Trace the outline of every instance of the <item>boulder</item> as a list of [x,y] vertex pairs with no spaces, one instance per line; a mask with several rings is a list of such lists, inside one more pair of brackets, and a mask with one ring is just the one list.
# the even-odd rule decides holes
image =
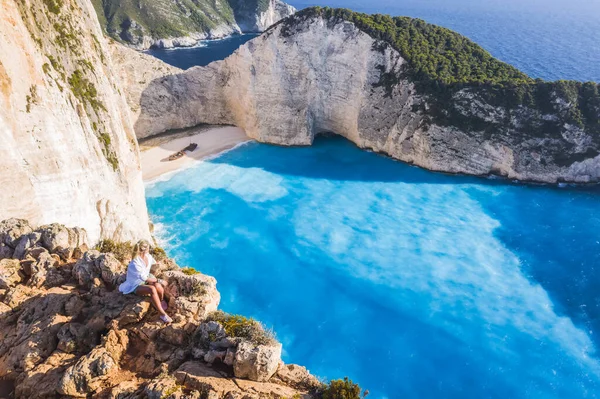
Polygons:
[[174,305],[180,315],[184,318],[191,320],[200,320],[205,319],[208,314],[216,310],[220,299],[220,295],[216,288],[216,280],[212,277],[200,273],[188,275],[179,270],[171,270],[163,273],[163,277],[168,283],[167,289],[172,298],[174,298]]
[[0,243],[8,246],[14,249],[16,246],[21,236],[31,233],[33,230],[28,221],[27,220],[11,218],[0,222]]
[[19,259],[24,259],[29,249],[36,247],[40,247],[41,243],[41,233],[37,232],[34,232],[24,235],[19,238],[16,246],[14,252],[13,257]]
[[4,259],[11,258],[13,257],[14,249],[7,245],[3,243],[0,243],[0,260]]
[[[28,270],[31,277],[29,281],[27,285],[38,288],[43,286],[51,269],[55,269],[58,263],[56,259],[51,256],[48,252],[40,254],[37,260],[28,266]],[[57,278],[56,274],[53,279],[55,283],[56,283]],[[60,277],[60,273],[57,270],[58,277]],[[62,282],[59,278],[58,283]],[[61,284],[52,284],[55,285],[59,285]]]
[[221,324],[215,321],[207,321],[209,322],[204,322],[199,325],[194,334],[194,345],[206,349],[208,349],[211,343],[222,340],[227,338],[225,330]]
[[2,259],[0,262],[0,289],[7,289],[15,286],[21,282],[23,278],[21,271],[21,266],[19,261],[15,259]]
[[66,370],[58,385],[57,391],[63,395],[78,397],[85,397],[95,392],[102,387],[105,381],[119,372],[119,362],[128,344],[127,333],[123,330],[116,330],[112,329],[103,340],[102,344],[95,348],[87,355],[81,358],[73,365]]
[[88,288],[91,286],[94,279],[98,274],[96,270],[95,260],[101,255],[99,251],[95,250],[90,250],[85,252],[82,258],[77,261],[72,270],[73,276],[79,285],[83,287]]
[[276,372],[281,359],[282,343],[276,343],[269,345],[255,345],[248,341],[243,341],[238,344],[233,364],[235,376],[239,378],[246,378],[255,381],[268,381]]
[[126,271],[126,266],[121,263],[112,253],[105,253],[96,258],[94,262],[95,267],[94,271],[98,273],[103,282],[109,286],[116,287],[125,281]]
[[66,260],[71,258],[76,248],[79,248],[83,246],[88,247],[87,238],[87,234],[85,230],[77,227],[73,228],[68,228],[63,225],[54,222],[53,224],[42,226],[35,231],[41,233],[41,239],[42,245],[52,253],[56,253]]

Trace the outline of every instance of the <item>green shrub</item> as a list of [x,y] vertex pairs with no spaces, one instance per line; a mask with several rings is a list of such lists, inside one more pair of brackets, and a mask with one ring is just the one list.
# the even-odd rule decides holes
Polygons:
[[44,3],[50,12],[55,14],[59,14],[60,12],[60,8],[61,8],[63,4],[63,0],[44,0]]
[[102,102],[97,99],[97,91],[93,83],[86,78],[81,70],[77,69],[71,75],[68,80],[71,90],[75,97],[77,98],[85,104],[89,104],[97,113],[99,109],[107,110],[102,103]]
[[275,343],[276,341],[275,335],[273,331],[264,327],[261,323],[251,318],[247,318],[240,315],[231,315],[221,311],[215,311],[208,316],[207,320],[219,322],[223,327],[227,335],[231,337],[238,337],[247,339],[256,345],[266,345]]
[[361,394],[361,389],[359,385],[354,383],[348,377],[344,377],[344,379],[333,380],[323,387],[322,391],[318,392],[318,396],[323,399],[359,399],[363,398],[367,396],[369,392],[366,390]]
[[168,258],[166,253],[164,249],[158,246],[153,246],[150,251],[151,255],[154,257],[157,262],[160,261],[164,260]]
[[190,267],[186,267],[181,269],[181,271],[185,274],[189,276],[199,274],[200,272]]
[[109,239],[99,240],[98,244],[93,248],[103,253],[111,253],[120,261],[126,263],[131,260],[131,255],[133,250],[133,246],[130,241],[122,242],[117,242],[113,240]]

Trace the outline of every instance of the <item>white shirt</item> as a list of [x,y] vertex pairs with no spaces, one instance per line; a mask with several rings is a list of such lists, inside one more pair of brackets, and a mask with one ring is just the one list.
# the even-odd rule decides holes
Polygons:
[[124,294],[128,294],[133,292],[149,278],[151,266],[156,263],[153,257],[149,254],[147,254],[148,264],[146,264],[140,256],[135,257],[128,265],[126,279],[119,287],[119,291]]

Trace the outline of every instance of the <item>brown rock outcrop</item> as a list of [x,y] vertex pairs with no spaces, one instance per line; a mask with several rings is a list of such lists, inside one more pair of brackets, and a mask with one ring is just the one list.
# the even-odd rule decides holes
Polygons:
[[[216,310],[220,298],[214,278],[198,273],[182,272],[174,262],[167,261],[157,269],[158,276],[168,281],[169,311],[175,322],[167,326],[161,323],[147,299],[133,295],[123,295],[116,288],[127,267],[110,254],[92,250],[84,253],[80,259],[66,261],[42,246],[46,245],[54,250],[62,245],[54,246],[39,240],[36,245],[27,249],[23,260],[3,259],[0,264],[11,265],[9,276],[17,274],[19,278],[5,278],[7,288],[0,289],[0,379],[14,385],[13,398],[54,398],[65,397],[136,398],[247,398],[309,396],[318,387],[305,383],[309,377],[298,377],[280,362],[281,343],[252,342],[253,336],[230,336],[219,321],[206,321],[207,315]],[[68,230],[60,225],[52,225],[51,242]],[[33,232],[24,229],[22,237],[10,237],[11,244]],[[262,327],[254,322],[246,322],[252,325],[254,334],[260,333]],[[219,311],[220,320],[227,316]]]

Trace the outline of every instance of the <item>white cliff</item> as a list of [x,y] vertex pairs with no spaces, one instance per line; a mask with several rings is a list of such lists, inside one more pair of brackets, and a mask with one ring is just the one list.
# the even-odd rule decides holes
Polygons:
[[140,170],[138,148],[127,105],[112,67],[106,44],[92,5],[88,1],[36,0],[27,1],[3,0],[0,4],[0,162],[0,220],[11,217],[25,218],[37,225],[54,222],[85,227],[91,244],[103,237],[127,240],[149,236],[148,219]]
[[[202,123],[235,125],[243,128],[250,137],[262,142],[286,145],[310,145],[318,133],[331,132],[345,137],[363,148],[386,154],[399,160],[437,171],[481,175],[496,174],[512,179],[545,182],[595,182],[600,180],[600,157],[590,134],[577,126],[563,126],[561,134],[545,133],[538,137],[525,137],[524,122],[554,118],[554,114],[540,115],[538,110],[521,107],[515,111],[509,128],[491,135],[477,130],[465,131],[455,126],[438,124],[430,116],[430,99],[418,92],[414,84],[403,72],[407,62],[390,44],[374,39],[350,22],[315,17],[277,25],[259,37],[247,43],[225,60],[202,67],[191,68],[183,73],[156,79],[145,87],[139,103],[143,111],[135,123],[136,136],[144,137],[175,128],[183,128]],[[491,124],[503,120],[503,109],[487,104],[479,94],[466,89],[457,93],[448,106],[461,115]],[[565,153],[567,159],[558,161]]]

